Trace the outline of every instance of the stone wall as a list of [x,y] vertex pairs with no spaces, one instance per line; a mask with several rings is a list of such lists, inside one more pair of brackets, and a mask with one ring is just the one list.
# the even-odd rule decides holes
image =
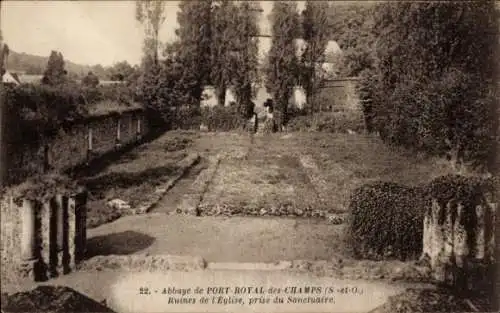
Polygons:
[[18,199],[6,192],[0,201],[2,226],[1,233],[1,247],[2,265],[13,275],[19,277],[29,277],[36,281],[42,281],[74,270],[77,264],[82,261],[85,253],[86,239],[86,193],[83,192],[71,195],[58,195],[42,200],[37,200],[25,198]]
[[[492,282],[491,272],[495,264],[495,237],[497,204],[492,193],[480,190],[469,185],[471,192],[470,197],[449,197],[445,200],[433,198],[432,203],[425,213],[423,228],[423,258],[427,258],[430,262],[433,277],[436,281],[444,283],[460,290],[477,291],[484,284],[488,284]],[[465,189],[458,189],[460,192]]]
[[[63,170],[76,166],[88,161],[90,157],[97,157],[103,154],[114,150],[122,145],[134,143],[148,132],[148,126],[143,110],[133,110],[117,114],[92,117],[84,121],[77,122],[64,129],[60,129],[58,134],[44,143],[39,142],[30,144],[23,142],[12,142],[8,144],[7,169],[7,180],[8,184],[18,183],[30,176],[43,173],[48,169]],[[117,130],[120,125],[120,131]]]
[[357,90],[358,78],[340,78],[338,79],[326,80],[315,96],[314,101],[318,104],[320,111],[329,111],[344,110],[346,109],[360,111],[361,109],[359,96]]

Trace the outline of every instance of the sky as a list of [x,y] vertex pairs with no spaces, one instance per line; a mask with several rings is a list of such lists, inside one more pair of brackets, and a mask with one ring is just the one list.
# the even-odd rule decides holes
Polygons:
[[[1,8],[0,25],[4,40],[13,51],[45,56],[49,56],[52,50],[60,51],[66,60],[81,64],[91,65],[100,64],[106,66],[125,60],[132,64],[138,64],[141,58],[142,50],[143,32],[142,28],[135,19],[135,2],[122,0],[106,1],[22,1],[9,0],[2,1]],[[166,1],[166,20],[160,32],[160,41],[169,42],[175,40],[175,30],[177,26],[176,17],[179,1]],[[264,11],[263,16],[267,16],[271,9],[273,3],[269,1],[260,1]],[[299,10],[304,6],[304,1],[298,1]]]

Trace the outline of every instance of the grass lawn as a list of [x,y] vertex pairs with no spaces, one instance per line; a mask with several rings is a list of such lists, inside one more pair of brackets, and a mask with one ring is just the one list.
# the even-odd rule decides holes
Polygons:
[[245,202],[272,203],[279,201],[317,203],[317,195],[311,188],[310,179],[304,175],[304,169],[298,161],[299,156],[310,155],[316,163],[324,185],[322,188],[327,196],[324,204],[333,211],[343,211],[347,208],[350,195],[353,189],[366,183],[378,180],[391,181],[407,185],[415,185],[428,182],[438,176],[448,174],[451,170],[447,164],[440,160],[397,148],[387,146],[380,140],[372,136],[361,134],[352,135],[348,134],[301,132],[302,133],[274,134],[263,136],[238,135],[229,133],[203,134],[195,140],[192,148],[205,153],[215,153],[235,151],[237,149],[247,151],[248,157],[242,160],[231,159],[222,161],[212,183],[204,197],[205,201],[217,201],[224,203]]
[[[329,211],[345,211],[348,205],[349,197],[353,189],[365,183],[377,180],[385,180],[410,185],[425,183],[437,176],[446,174],[450,171],[446,164],[438,160],[400,149],[387,146],[376,138],[361,134],[350,135],[346,134],[304,132],[284,134],[280,133],[263,136],[252,136],[248,134],[228,133],[204,133],[181,131],[170,131],[155,140],[134,149],[103,170],[82,179],[90,190],[89,215],[89,228],[116,219],[120,215],[106,206],[106,200],[118,198],[129,202],[133,207],[153,193],[158,185],[168,180],[177,168],[178,162],[191,152],[198,152],[204,159],[217,154],[223,155],[220,165],[203,198],[202,203],[211,204],[245,205],[267,207],[276,205],[307,206],[326,206]],[[313,186],[310,175],[298,160],[305,155],[310,156],[317,166],[323,191],[327,196],[319,200],[317,186]]]
[[285,155],[274,156],[274,157],[256,154],[252,154],[247,160],[230,159],[222,161],[203,199],[204,204],[213,205],[221,202],[230,205],[252,206],[262,208],[276,207],[280,205],[292,205],[296,207],[304,207],[308,205],[320,205],[316,192],[312,187],[297,158],[293,156]]
[[187,154],[187,147],[192,144],[191,138],[177,136],[173,134],[168,134],[151,142],[138,147],[120,157],[118,161],[108,166],[99,172],[80,179],[86,185],[89,191],[87,227],[95,227],[118,218],[122,213],[107,206],[105,202],[117,198],[128,202],[132,207],[139,204],[155,191],[156,187],[168,181],[178,168],[178,164]]

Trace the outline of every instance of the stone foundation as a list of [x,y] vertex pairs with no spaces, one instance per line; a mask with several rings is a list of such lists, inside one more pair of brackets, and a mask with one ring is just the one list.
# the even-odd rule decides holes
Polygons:
[[492,277],[488,277],[495,264],[495,221],[497,204],[483,195],[474,197],[468,201],[450,199],[446,202],[435,199],[425,213],[423,231],[423,252],[422,257],[429,259],[432,270],[432,275],[435,280],[462,290],[477,290],[482,284],[491,282]]
[[86,192],[70,196],[56,195],[51,198],[42,200],[16,199],[8,194],[1,199],[1,208],[2,230],[1,234],[2,266],[8,266],[18,277],[29,277],[36,281],[43,280],[70,272],[83,258],[85,254],[86,236]]

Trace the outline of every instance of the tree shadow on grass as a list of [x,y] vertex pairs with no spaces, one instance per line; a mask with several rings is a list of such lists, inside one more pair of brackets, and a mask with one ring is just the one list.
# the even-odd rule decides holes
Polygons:
[[97,176],[85,178],[81,180],[81,183],[85,185],[89,192],[94,195],[104,195],[107,190],[119,188],[125,189],[133,187],[139,186],[145,183],[155,184],[160,180],[173,174],[179,168],[176,166],[163,166],[161,167],[157,167],[138,172],[112,172]]
[[89,258],[100,255],[102,256],[111,255],[128,255],[142,250],[152,245],[155,240],[155,238],[145,234],[133,231],[123,231],[125,232],[116,233],[100,236],[93,237],[87,240],[87,252],[85,258]]

